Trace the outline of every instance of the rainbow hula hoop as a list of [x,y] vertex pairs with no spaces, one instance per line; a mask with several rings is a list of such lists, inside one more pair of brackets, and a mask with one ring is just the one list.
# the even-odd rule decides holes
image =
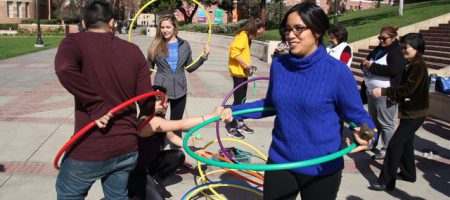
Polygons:
[[[253,82],[259,80],[270,80],[270,78],[268,77],[256,77],[243,82],[231,90],[226,96],[223,101],[221,105],[223,107],[236,90],[245,85],[251,82]],[[225,149],[221,140],[219,122],[218,120],[216,123],[216,135],[218,142],[220,148],[224,155],[230,160],[236,163],[237,163],[227,152]]]
[[[205,121],[191,129],[186,135],[183,140],[183,148],[188,155],[197,160],[206,164],[225,168],[245,170],[262,171],[267,171],[282,170],[298,168],[310,166],[319,164],[341,157],[345,155],[358,146],[354,142],[349,146],[343,149],[332,154],[326,155],[321,157],[308,160],[287,163],[273,164],[252,164],[254,165],[246,164],[239,164],[225,163],[218,161],[216,161],[202,157],[193,152],[188,146],[188,141],[192,134],[201,128],[213,122],[220,120],[219,116],[215,117]],[[268,111],[274,111],[274,108],[252,108],[254,109],[249,109],[233,112],[233,116],[250,113]]]
[[[71,137],[69,141],[65,143],[61,149],[58,152],[54,159],[53,163],[55,168],[59,170],[59,162],[60,158],[64,152],[65,152],[76,142],[83,136],[87,133],[88,129],[89,130],[97,124],[93,121],[92,121],[84,127]],[[163,99],[165,98],[165,94],[161,92],[157,91],[153,91],[151,92],[145,93],[128,100],[111,109],[109,112],[113,114],[114,114],[119,111],[131,104],[142,99],[152,96],[159,96]],[[149,122],[153,117],[154,116],[150,116],[144,123],[144,124]],[[144,126],[140,126],[141,129]]]
[[[132,32],[132,28],[137,18],[143,11],[145,9],[150,5],[158,0],[152,0],[147,3],[135,14],[134,18],[133,18],[128,31],[128,41],[131,42],[132,42],[131,34]],[[212,25],[210,17],[208,13],[210,13],[202,6],[201,2],[200,4],[197,0],[191,0],[196,4],[203,10],[207,17],[208,27],[208,35],[207,44],[209,44],[211,43],[212,31]],[[205,55],[205,52],[203,50],[202,53],[191,63],[186,67],[184,68],[186,69],[190,68],[193,65],[203,56]]]

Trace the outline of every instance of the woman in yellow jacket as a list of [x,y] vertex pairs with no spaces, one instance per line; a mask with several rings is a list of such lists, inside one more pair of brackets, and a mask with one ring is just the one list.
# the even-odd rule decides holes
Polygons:
[[[251,59],[250,48],[252,39],[256,38],[259,35],[264,33],[264,23],[258,18],[251,18],[237,33],[233,42],[229,47],[230,54],[228,68],[229,66],[229,71],[233,79],[233,88],[244,82],[248,80],[248,76],[252,74]],[[227,133],[230,136],[239,139],[244,139],[242,133],[251,134],[253,133],[253,130],[246,126],[243,121],[232,121],[226,125]],[[234,100],[233,105],[237,105],[241,104],[245,102],[245,98],[247,91],[247,85],[246,85],[235,91],[234,96]]]

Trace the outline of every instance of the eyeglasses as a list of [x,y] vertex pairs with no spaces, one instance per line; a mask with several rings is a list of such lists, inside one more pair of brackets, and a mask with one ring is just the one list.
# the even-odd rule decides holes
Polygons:
[[298,36],[302,34],[302,32],[308,29],[309,29],[309,27],[303,26],[296,26],[293,28],[286,27],[282,29],[282,33],[283,32],[285,36],[290,34],[291,30],[294,34],[294,35]]
[[378,39],[383,41],[384,42],[388,39],[392,37],[386,37],[378,36]]

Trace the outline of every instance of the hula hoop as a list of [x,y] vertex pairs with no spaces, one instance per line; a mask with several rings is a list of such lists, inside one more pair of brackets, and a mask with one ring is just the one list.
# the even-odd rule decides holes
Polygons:
[[[212,31],[212,25],[210,17],[208,13],[210,13],[202,6],[201,2],[200,4],[197,0],[192,0],[194,3],[198,5],[198,7],[202,9],[206,15],[207,16],[208,28],[208,35],[207,44],[209,44],[211,43]],[[132,30],[132,28],[137,18],[143,11],[145,9],[150,5],[156,1],[158,0],[152,0],[147,3],[135,14],[134,18],[133,18],[128,31],[128,41],[131,42],[132,42],[131,36]],[[203,50],[202,53],[191,63],[186,67],[184,68],[186,69],[190,68],[193,65],[203,56],[205,55],[205,52]]]
[[[253,82],[257,80],[270,80],[269,77],[258,77],[250,79],[240,84],[231,90],[226,96],[221,104],[222,108],[224,106],[234,92],[241,87],[250,82]],[[216,135],[218,142],[219,146],[221,150],[228,159],[236,163],[237,163],[227,152],[224,147],[221,140],[220,133],[219,121],[217,121],[216,124]],[[266,159],[267,161],[267,158]]]
[[[96,125],[95,121],[93,121],[89,123],[70,138],[70,140],[66,142],[63,146],[58,152],[54,159],[53,163],[55,168],[59,171],[59,160],[63,153],[65,152],[76,142],[84,135],[86,134],[88,130],[89,130]],[[128,100],[111,109],[109,112],[113,114],[117,112],[131,104],[139,100],[152,96],[159,96],[163,99],[165,98],[165,94],[161,92],[157,91],[153,91],[151,92],[145,93]],[[152,117],[153,119],[153,115],[146,120],[147,124]]]
[[254,193],[260,196],[262,196],[262,190],[252,187],[248,185],[237,182],[228,181],[224,182],[226,181],[222,182],[213,182],[205,184],[200,185],[193,188],[183,195],[182,200],[186,199],[190,199],[199,191],[203,189],[207,186],[214,185],[214,187],[220,187],[225,186],[238,188],[246,190]]
[[[228,141],[237,142],[242,144],[250,148],[256,152],[265,160],[267,160],[267,157],[259,150],[255,147],[241,140],[239,140],[232,138],[223,138],[224,141]],[[201,162],[197,160],[197,168],[199,172],[200,178],[197,182],[197,184],[200,184],[200,182],[203,178],[206,182],[206,178],[209,173],[205,173],[202,168],[201,166]],[[253,171],[247,171],[249,172],[244,172],[263,181],[263,177],[259,174]],[[207,148],[213,144],[218,142],[218,139],[211,141],[205,145],[204,144],[203,149]],[[241,175],[237,174],[234,174],[227,170],[229,170],[230,169],[224,169],[221,171],[224,171],[236,176],[237,176],[242,179],[245,180],[246,176],[245,178],[239,177]],[[212,187],[208,187],[209,190],[214,194],[220,198],[220,197],[217,192]],[[218,159],[229,161],[231,161],[227,159],[216,155],[213,156],[221,157]],[[203,192],[200,192],[209,198],[212,198],[207,194]],[[246,181],[251,182],[253,181],[246,180]],[[234,171],[235,170],[230,170],[232,171]]]
[[[211,165],[225,168],[245,170],[264,171],[282,170],[289,169],[299,168],[318,164],[332,160],[341,157],[357,147],[355,143],[343,149],[332,154],[327,155],[317,158],[301,161],[287,163],[271,164],[256,164],[252,165],[248,164],[237,164],[225,163],[205,158],[197,155],[191,150],[187,148],[188,144],[188,140],[191,135],[201,128],[205,126],[210,123],[218,121],[221,117],[217,116],[207,120],[198,125],[193,128],[188,132],[183,140],[183,148],[188,155],[195,159],[207,164]],[[269,111],[273,111],[273,108],[252,108],[254,109],[249,109],[233,112],[233,116],[238,115],[256,112]]]

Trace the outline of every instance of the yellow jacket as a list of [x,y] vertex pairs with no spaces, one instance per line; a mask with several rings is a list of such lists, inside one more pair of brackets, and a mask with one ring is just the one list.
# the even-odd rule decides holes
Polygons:
[[230,46],[229,47],[229,53],[230,51],[229,59],[229,63],[228,65],[231,76],[236,77],[244,78],[248,77],[244,72],[245,66],[241,65],[241,63],[236,59],[234,59],[238,56],[241,56],[243,60],[247,62],[250,66],[251,64],[251,57],[250,52],[249,39],[247,34],[245,31],[241,31],[236,35],[234,40]]

